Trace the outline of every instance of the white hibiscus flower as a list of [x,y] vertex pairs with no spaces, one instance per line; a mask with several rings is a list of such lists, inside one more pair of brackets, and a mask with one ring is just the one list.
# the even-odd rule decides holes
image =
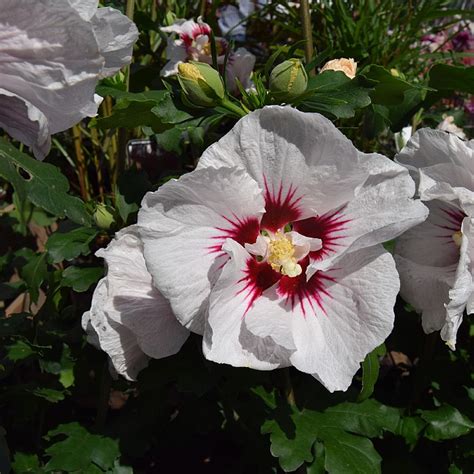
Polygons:
[[111,8],[97,9],[99,0],[1,0],[0,17],[0,128],[30,147],[37,158],[43,159],[50,150],[50,135],[68,129],[85,117],[96,115],[99,97],[94,95],[96,85],[100,78],[115,74],[121,67],[131,61],[132,47],[138,36],[136,25],[118,11]]
[[455,349],[457,331],[462,321],[464,310],[471,314],[474,310],[472,266],[474,255],[474,141],[464,142],[454,135],[438,130],[422,129],[413,136],[406,146],[396,157],[397,161],[405,165],[419,182],[419,194],[430,210],[427,220],[400,237],[395,248],[397,266],[400,272],[402,297],[421,313],[423,328],[427,334],[441,329],[441,336],[451,349]]
[[[198,17],[198,21],[179,19],[175,21],[173,25],[160,28],[163,32],[171,34],[168,39],[166,54],[168,61],[161,72],[162,76],[166,77],[178,74],[178,64],[189,61],[198,61],[212,65],[211,36],[211,27]],[[223,68],[226,56],[228,53],[226,75],[229,89],[233,92],[238,91],[235,81],[236,77],[247,90],[251,85],[250,77],[255,63],[255,56],[243,48],[228,52],[229,46],[224,38],[216,37],[217,61],[218,65]]]
[[88,334],[90,342],[108,354],[115,370],[130,380],[134,380],[140,370],[147,365],[150,357],[158,359],[178,353],[190,333],[175,319],[168,302],[153,286],[151,277],[146,269],[141,242],[135,225],[121,230],[106,249],[98,250],[97,255],[105,259],[107,266],[107,275],[98,284],[93,296],[91,309],[83,315],[82,324]]
[[393,257],[379,244],[395,237],[426,218],[427,211],[423,204],[412,199],[416,187],[407,170],[382,155],[361,153],[323,115],[303,113],[288,107],[273,106],[256,111],[241,119],[229,133],[205,151],[196,170],[146,195],[139,216],[139,229],[144,245],[144,255],[155,284],[169,300],[178,319],[190,330],[204,334],[203,347],[206,358],[217,362],[265,370],[292,365],[316,377],[330,390],[346,390],[365,355],[382,343],[391,331],[394,317],[393,308],[399,285]]

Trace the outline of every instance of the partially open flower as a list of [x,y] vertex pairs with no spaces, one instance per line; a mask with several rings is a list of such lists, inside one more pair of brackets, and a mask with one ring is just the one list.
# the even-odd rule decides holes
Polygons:
[[401,280],[401,296],[422,314],[423,329],[427,334],[441,329],[441,338],[454,350],[456,343],[457,331],[462,321],[464,309],[469,313],[474,312],[473,280],[474,242],[474,141],[464,142],[452,134],[437,130],[422,129],[414,135],[403,150],[395,158],[408,168],[419,183],[419,194],[430,210],[427,220],[404,234],[397,241],[395,249],[395,257]]
[[43,159],[49,152],[52,134],[68,129],[85,117],[96,115],[100,98],[93,93],[100,78],[115,74],[121,67],[131,61],[132,47],[138,36],[137,28],[128,18],[112,8],[97,8],[98,0],[68,0],[53,2],[46,0],[3,0],[1,5],[0,26],[2,33],[0,40],[0,126],[12,136],[32,148],[36,158]]
[[426,217],[427,210],[422,204],[411,199],[416,188],[406,169],[381,155],[360,153],[323,115],[303,113],[289,107],[272,106],[253,112],[241,119],[229,133],[205,151],[196,170],[164,185],[144,198],[138,221],[147,266],[157,287],[169,299],[177,318],[190,330],[204,334],[203,349],[206,357],[213,361],[264,370],[292,365],[316,377],[331,391],[347,389],[366,354],[382,343],[391,331],[394,317],[393,308],[399,285],[393,257],[379,244],[397,236]]
[[[162,70],[161,75],[165,77],[178,74],[178,68],[179,64],[191,61],[212,64],[211,33],[211,27],[198,17],[198,21],[179,19],[175,21],[173,25],[160,28],[163,32],[171,34],[168,39],[166,54],[168,61]],[[224,62],[227,54],[227,67],[225,72],[228,86],[232,92],[238,91],[235,79],[239,79],[245,89],[250,86],[250,78],[255,62],[255,56],[244,48],[240,48],[235,51],[229,51],[229,46],[225,38],[215,37],[217,61],[223,75]]]
[[91,309],[83,315],[82,324],[88,334],[90,342],[107,353],[116,371],[130,380],[134,380],[139,372],[148,364],[149,358],[161,358],[177,353],[188,337],[189,333],[175,318],[167,300],[153,287],[151,277],[146,268],[141,243],[136,226],[131,226],[120,231],[106,249],[98,250],[97,255],[105,258],[107,265],[107,276],[99,281],[93,296]]
[[340,58],[338,59],[330,60],[321,69],[321,73],[328,70],[338,71],[342,71],[345,75],[351,79],[355,77],[357,69],[357,63],[351,58]]

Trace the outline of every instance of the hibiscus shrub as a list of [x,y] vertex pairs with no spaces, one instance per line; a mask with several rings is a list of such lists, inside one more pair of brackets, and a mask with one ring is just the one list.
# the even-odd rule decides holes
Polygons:
[[0,390],[0,472],[131,473],[185,472],[274,473],[466,473],[474,471],[474,424],[473,293],[474,145],[473,136],[474,38],[468,2],[437,0],[404,3],[393,0],[248,1],[116,0],[0,0]]

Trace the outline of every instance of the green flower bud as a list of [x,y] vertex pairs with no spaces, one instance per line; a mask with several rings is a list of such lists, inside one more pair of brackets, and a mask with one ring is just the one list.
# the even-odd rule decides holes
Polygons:
[[276,66],[272,71],[270,77],[270,90],[274,98],[281,101],[289,101],[301,95],[306,91],[308,80],[307,74],[300,60],[296,59],[289,59]]
[[93,218],[97,226],[102,229],[107,230],[116,222],[113,215],[113,211],[110,207],[100,203],[97,206],[93,215]]
[[178,69],[178,79],[182,89],[187,99],[193,104],[197,106],[209,107],[213,107],[219,104],[224,97],[224,86],[219,72],[214,69],[209,65],[205,63],[196,62],[180,63]]

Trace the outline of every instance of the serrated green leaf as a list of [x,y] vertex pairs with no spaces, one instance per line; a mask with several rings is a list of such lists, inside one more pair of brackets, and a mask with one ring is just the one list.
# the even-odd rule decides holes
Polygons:
[[262,427],[262,434],[270,434],[271,447],[270,450],[272,455],[279,458],[280,465],[285,472],[293,471],[304,463],[313,461],[312,446],[316,439],[316,426],[318,419],[321,414],[313,411],[301,411],[293,410],[290,412],[280,408],[275,415],[275,419],[267,420]]
[[33,355],[41,354],[40,349],[29,343],[21,339],[19,339],[10,345],[6,346],[7,352],[7,358],[14,362],[25,359]]
[[48,440],[59,435],[64,435],[66,438],[51,445],[45,451],[50,458],[46,466],[46,471],[53,471],[57,470],[69,472],[79,471],[84,473],[92,465],[97,466],[106,471],[114,468],[116,460],[120,454],[118,446],[118,442],[112,439],[90,433],[78,423],[72,423],[59,425],[56,429],[50,431],[46,437]]
[[436,441],[450,439],[454,439],[469,433],[474,426],[474,422],[460,412],[455,407],[448,405],[444,405],[435,410],[421,410],[420,413],[422,419],[428,423],[424,434],[429,440]]
[[61,286],[66,287],[70,287],[77,292],[82,292],[86,291],[102,277],[104,272],[103,267],[80,267],[70,266],[62,272]]
[[53,263],[58,263],[64,260],[71,260],[81,255],[87,255],[91,252],[89,246],[98,233],[98,231],[92,228],[86,227],[80,227],[64,233],[56,232],[51,235],[46,243],[46,247]]
[[306,474],[326,474],[325,465],[325,453],[324,444],[320,442],[316,442],[314,446],[315,453],[314,460],[311,464],[307,466],[306,470]]
[[371,103],[370,94],[371,88],[360,79],[351,80],[343,73],[339,71],[325,71],[324,73],[311,77],[308,86],[307,91],[302,98],[298,100],[296,104],[298,108],[304,111],[321,113],[332,119],[337,118],[349,118],[354,116],[357,109],[366,107]]
[[321,421],[325,425],[339,428],[346,431],[370,437],[379,437],[386,431],[396,433],[400,417],[399,410],[395,408],[384,405],[373,399],[369,399],[359,403],[345,402],[329,408],[324,412],[324,416]]
[[144,171],[132,170],[126,170],[119,179],[115,195],[116,197],[115,204],[123,221],[127,223],[129,216],[137,212],[139,208],[142,199],[146,192],[150,191],[152,187],[147,175]]
[[63,344],[63,350],[61,356],[60,364],[61,368],[59,374],[59,380],[64,388],[68,388],[73,385],[75,380],[74,371],[75,360],[72,357],[70,349],[68,345]]
[[50,164],[38,161],[19,151],[4,139],[0,139],[0,176],[12,184],[21,201],[27,199],[37,206],[60,218],[67,217],[80,225],[91,225],[92,219],[84,204],[79,198],[69,195],[69,183],[67,179],[58,168]]
[[386,352],[384,343],[367,355],[365,359],[362,363],[362,389],[358,397],[358,401],[362,401],[370,397],[374,390],[375,384],[377,381],[379,373],[379,357],[383,356]]
[[47,265],[46,261],[47,253],[42,253],[32,257],[24,267],[20,271],[21,276],[27,285],[32,301],[36,303],[38,300],[40,287],[46,278],[47,276]]
[[377,474],[381,472],[381,458],[375,449],[372,443],[369,439],[347,433],[340,430],[326,430],[324,436],[325,458],[325,468],[329,474]]
[[29,391],[37,397],[42,398],[52,403],[56,403],[65,399],[65,392],[57,390],[44,387],[40,388],[33,389]]
[[40,468],[39,460],[37,454],[30,454],[18,452],[14,454],[14,459],[12,463],[12,467],[15,473],[29,473],[29,472],[37,474],[40,472],[44,472]]

